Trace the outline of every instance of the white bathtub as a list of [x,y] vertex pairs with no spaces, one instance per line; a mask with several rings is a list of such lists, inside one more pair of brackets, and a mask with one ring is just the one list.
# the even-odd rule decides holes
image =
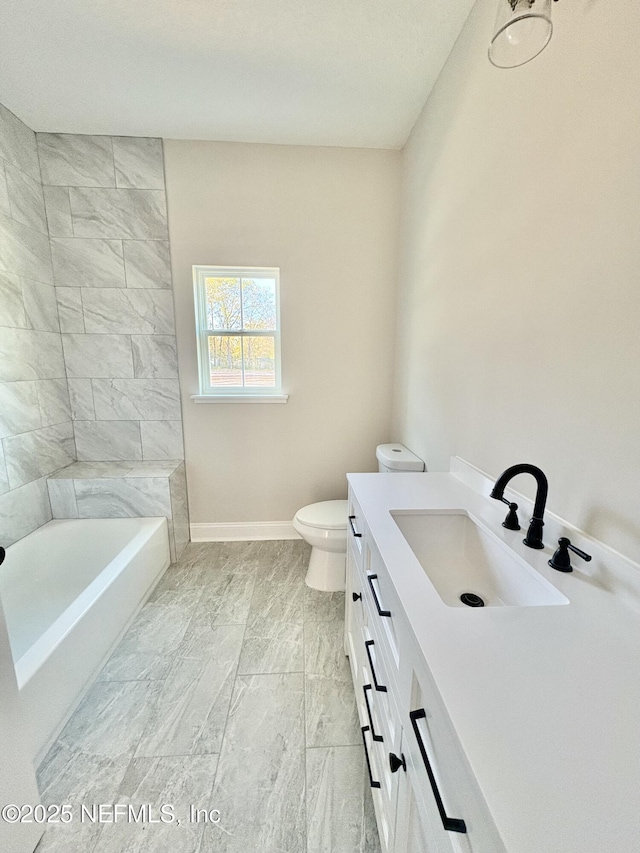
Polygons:
[[169,564],[168,532],[166,518],[125,518],[90,520],[53,520],[8,548],[6,559],[0,570],[0,600],[3,606],[25,721],[32,741],[34,762],[39,761]]

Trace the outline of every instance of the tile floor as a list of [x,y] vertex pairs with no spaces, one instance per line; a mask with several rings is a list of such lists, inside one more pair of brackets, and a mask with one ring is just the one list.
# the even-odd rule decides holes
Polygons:
[[[72,803],[74,822],[48,828],[36,853],[297,853],[380,853],[348,663],[343,650],[344,594],[312,591],[303,582],[309,551],[305,542],[296,541],[190,544],[178,564],[171,566],[39,767],[43,803]],[[94,823],[79,819],[80,804],[148,804],[156,821],[162,804],[172,805],[178,823]],[[219,824],[189,822],[189,806],[220,810]]]

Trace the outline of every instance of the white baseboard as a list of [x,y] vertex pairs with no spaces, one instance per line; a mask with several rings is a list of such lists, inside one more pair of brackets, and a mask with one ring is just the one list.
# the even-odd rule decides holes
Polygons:
[[291,522],[249,522],[239,523],[192,523],[190,527],[191,541],[196,542],[270,540],[300,539]]

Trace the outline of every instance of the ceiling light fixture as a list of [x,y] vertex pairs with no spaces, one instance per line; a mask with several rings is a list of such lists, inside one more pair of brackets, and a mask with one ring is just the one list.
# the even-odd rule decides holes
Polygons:
[[489,59],[494,66],[502,68],[516,67],[525,64],[538,55],[547,45],[551,37],[553,29],[551,18],[551,0],[499,0],[498,10],[494,32],[488,51]]

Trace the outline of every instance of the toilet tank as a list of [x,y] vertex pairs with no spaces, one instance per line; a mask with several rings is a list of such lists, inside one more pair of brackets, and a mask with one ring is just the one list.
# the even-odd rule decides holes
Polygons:
[[376,454],[378,461],[378,468],[379,472],[399,473],[400,472],[423,472],[425,468],[424,462],[403,445],[396,443],[380,444],[376,449]]

